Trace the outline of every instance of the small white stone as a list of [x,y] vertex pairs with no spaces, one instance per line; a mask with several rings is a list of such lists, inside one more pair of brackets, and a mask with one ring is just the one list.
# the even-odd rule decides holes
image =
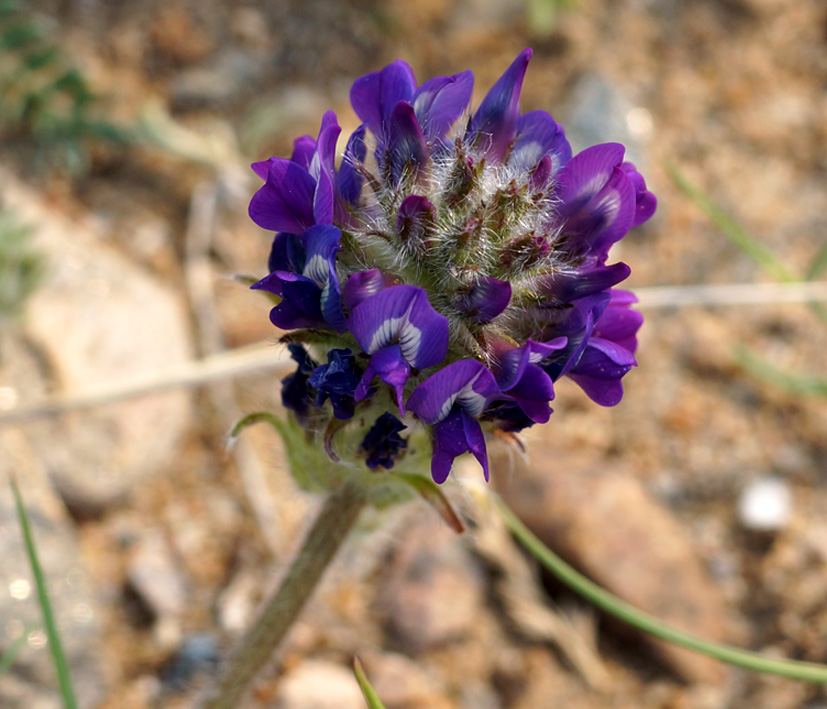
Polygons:
[[742,492],[737,503],[737,511],[740,522],[748,529],[759,531],[776,531],[785,526],[791,516],[792,508],[792,497],[789,487],[786,482],[778,478],[768,477],[751,482]]

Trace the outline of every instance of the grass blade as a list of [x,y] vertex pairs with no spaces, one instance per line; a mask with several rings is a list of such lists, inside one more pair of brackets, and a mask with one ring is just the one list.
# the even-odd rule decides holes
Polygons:
[[47,589],[46,582],[37,554],[28,518],[16,480],[13,476],[11,484],[25,544],[37,590],[49,644],[59,684],[61,696],[66,709],[78,709],[70,677],[68,665],[59,636]]
[[26,645],[28,636],[33,628],[25,628],[21,634],[6,650],[0,657],[0,677],[12,667],[17,657],[21,651]]
[[827,397],[827,378],[814,377],[786,372],[776,367],[745,346],[739,346],[735,351],[735,357],[737,362],[744,370],[757,377],[795,394],[813,395]]
[[355,676],[365,699],[369,709],[386,709],[378,695],[368,681],[358,657],[354,657],[353,664],[353,668]]
[[786,282],[798,280],[795,273],[776,257],[774,253],[760,242],[740,223],[712,200],[707,194],[690,182],[686,176],[674,165],[668,165],[667,170],[674,184],[693,202],[699,207],[727,238],[777,281]]
[[495,503],[507,526],[521,544],[550,572],[560,581],[596,607],[642,631],[671,643],[730,664],[754,671],[820,684],[827,684],[827,665],[800,661],[770,658],[760,654],[705,640],[693,634],[676,629],[615,596],[574,569],[543,544],[500,499],[494,497]]

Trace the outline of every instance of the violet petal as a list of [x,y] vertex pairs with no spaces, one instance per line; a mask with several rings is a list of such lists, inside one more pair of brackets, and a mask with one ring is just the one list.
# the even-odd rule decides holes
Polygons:
[[370,73],[357,79],[352,86],[350,93],[350,99],[354,110],[362,122],[367,124],[370,130],[382,138],[384,134],[390,113],[399,101],[410,101],[416,89],[416,82],[413,71],[407,63],[400,59],[378,71]]
[[313,202],[316,183],[312,176],[301,166],[289,160],[278,158],[271,158],[265,184],[254,194],[249,207],[249,216],[259,226],[268,230],[300,233],[315,223],[313,212]]
[[415,174],[428,163],[429,153],[427,142],[416,119],[412,105],[401,100],[394,108],[390,116],[385,147],[391,177],[395,185],[407,173]]
[[455,75],[444,77],[436,77],[423,83],[415,93],[412,102],[416,116],[428,141],[432,143],[443,140],[451,128],[468,108],[473,89],[474,77],[470,70]]
[[399,343],[404,359],[413,367],[420,369],[438,364],[444,359],[447,352],[449,328],[448,319],[434,311],[423,288],[407,285],[397,285],[383,290],[365,299],[354,308],[348,321],[348,326],[364,351],[369,355],[390,344]]
[[468,135],[477,147],[493,160],[503,160],[514,138],[519,114],[519,97],[524,76],[532,53],[532,49],[525,49],[498,80],[485,97],[471,120]]
[[366,124],[362,124],[352,134],[347,143],[337,177],[338,190],[343,200],[353,207],[358,205],[364,181],[364,177],[358,169],[357,165],[364,163],[367,151],[365,140]]
[[471,320],[480,323],[488,323],[502,313],[510,302],[512,291],[511,283],[487,276],[480,276],[469,292],[461,296],[456,303],[457,308]]
[[404,406],[403,402],[404,386],[410,374],[410,368],[402,355],[399,345],[390,345],[379,350],[373,354],[367,367],[356,389],[355,396],[356,402],[366,398],[370,386],[375,376],[379,376],[381,380],[392,387],[395,392],[400,415],[404,416]]
[[508,159],[509,164],[513,165],[525,170],[529,170],[535,167],[543,157],[547,156],[551,158],[551,175],[556,173],[572,158],[572,150],[562,127],[554,121],[551,115],[542,110],[534,110],[519,117],[516,128],[517,136]]
[[502,395],[492,373],[480,362],[476,360],[465,359],[450,364],[436,372],[418,385],[408,399],[406,407],[426,423],[433,425],[446,418],[454,406],[461,408],[473,417],[479,415],[494,398]]

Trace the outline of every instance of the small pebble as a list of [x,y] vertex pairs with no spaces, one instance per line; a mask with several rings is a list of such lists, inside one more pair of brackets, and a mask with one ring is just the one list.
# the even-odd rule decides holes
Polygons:
[[742,492],[737,503],[737,511],[739,520],[745,528],[756,531],[776,531],[784,527],[790,518],[792,510],[792,499],[790,489],[787,483],[779,478],[768,477],[751,482]]

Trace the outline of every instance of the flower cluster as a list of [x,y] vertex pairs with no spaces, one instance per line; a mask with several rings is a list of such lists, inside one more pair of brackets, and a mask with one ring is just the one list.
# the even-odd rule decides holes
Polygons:
[[[622,396],[621,378],[635,365],[636,333],[642,321],[630,293],[612,288],[630,274],[625,263],[606,264],[611,245],[652,216],[657,202],[619,144],[599,144],[573,156],[563,130],[546,111],[519,112],[519,94],[532,50],[523,51],[472,112],[469,108],[474,81],[470,71],[417,83],[410,67],[400,60],[355,81],[349,97],[361,124],[348,140],[337,168],[337,144],[341,129],[332,110],[323,116],[318,137],[298,137],[291,159],[274,157],[252,166],[264,184],[253,197],[249,212],[255,224],[276,232],[269,260],[270,274],[252,287],[279,296],[269,318],[284,331],[299,368],[283,382],[282,399],[303,426],[324,434],[329,452],[335,456],[332,437],[352,420],[364,421],[358,455],[370,469],[391,468],[406,452],[409,440],[402,433],[424,424],[432,440],[431,474],[438,484],[448,477],[455,457],[470,451],[489,478],[484,429],[514,432],[549,419],[556,380],[569,376],[598,404],[613,406]],[[316,362],[304,345],[316,353],[328,363]]]

